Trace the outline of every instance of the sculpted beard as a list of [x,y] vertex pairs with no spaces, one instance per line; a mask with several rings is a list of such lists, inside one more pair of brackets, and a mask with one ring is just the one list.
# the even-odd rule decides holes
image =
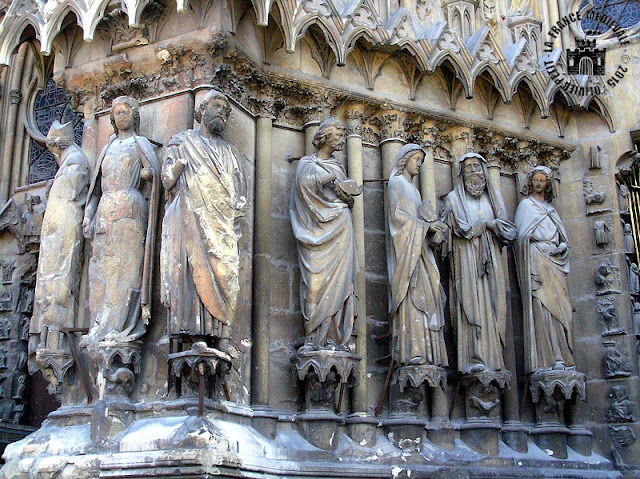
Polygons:
[[226,125],[226,118],[206,112],[205,112],[203,120],[207,130],[213,133],[219,133],[223,131]]
[[464,182],[466,191],[470,194],[475,197],[481,196],[484,191],[486,187],[486,181],[485,177],[483,173],[470,173],[464,175]]

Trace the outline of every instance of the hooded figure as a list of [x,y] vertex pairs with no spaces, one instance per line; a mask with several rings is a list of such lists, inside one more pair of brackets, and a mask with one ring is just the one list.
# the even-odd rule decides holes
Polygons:
[[504,370],[503,352],[507,310],[506,305],[505,273],[502,257],[502,247],[517,236],[515,225],[508,220],[505,207],[500,193],[488,179],[486,160],[477,153],[467,153],[458,160],[460,180],[445,200],[444,220],[451,230],[451,293],[452,315],[455,314],[457,328],[458,368],[463,373]]
[[430,243],[442,242],[447,227],[439,221],[437,215],[428,201],[422,201],[419,191],[412,180],[418,173],[425,156],[423,148],[416,144],[406,144],[399,152],[388,183],[388,203],[387,214],[390,233],[389,252],[387,256],[391,295],[389,314],[393,325],[393,358],[400,366],[425,364],[448,367],[448,362],[443,332],[445,295],[441,284],[439,271]]
[[567,234],[557,212],[550,202],[553,197],[553,173],[548,167],[538,166],[529,173],[523,192],[527,197],[521,201],[517,209],[515,219],[518,235],[516,259],[523,306],[525,347],[525,371],[529,373],[551,368],[559,370],[575,366],[572,356],[573,346],[572,321],[572,304],[569,293],[567,279],[569,271]]

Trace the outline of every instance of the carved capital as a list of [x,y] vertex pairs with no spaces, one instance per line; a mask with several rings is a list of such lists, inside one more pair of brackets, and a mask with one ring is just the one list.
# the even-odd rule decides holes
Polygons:
[[363,132],[362,126],[365,119],[365,115],[363,111],[357,107],[353,107],[345,112],[346,124],[346,133],[347,137],[354,136],[361,137]]
[[383,141],[393,139],[406,139],[406,134],[404,126],[405,118],[405,114],[396,110],[387,110],[380,115],[381,123],[380,139]]
[[10,93],[10,103],[12,104],[19,105],[22,101],[22,94],[20,91],[16,90],[11,90]]

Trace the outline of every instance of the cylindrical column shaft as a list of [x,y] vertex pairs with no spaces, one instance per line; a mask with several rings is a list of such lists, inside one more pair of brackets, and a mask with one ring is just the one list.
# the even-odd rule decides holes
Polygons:
[[[24,153],[24,140],[26,135],[25,124],[25,118],[26,110],[23,108],[18,110],[13,150],[12,155],[13,159],[12,163],[8,196],[12,195],[16,187],[20,186],[20,175],[24,164],[28,163],[28,159]],[[32,53],[28,51],[23,78],[22,79],[20,91],[25,92],[27,91],[33,75],[34,58]]]
[[271,207],[272,185],[272,119],[268,117],[261,117],[257,119],[256,132],[254,235],[254,247],[253,268],[254,272],[253,287],[253,352],[252,375],[252,405],[269,405],[269,383],[270,319],[269,315],[271,299],[270,265],[271,253],[270,243],[271,239]]
[[[356,291],[358,298],[358,316],[355,323],[356,343],[356,351],[362,358],[358,375],[358,385],[354,390],[353,412],[366,412],[368,404],[367,391],[367,366],[368,362],[367,345],[366,292],[365,234],[364,230],[364,193],[354,198],[354,205],[352,211],[353,223],[357,249],[356,256],[357,265],[356,284]],[[348,176],[359,185],[363,185],[363,152],[361,132],[361,124],[359,119],[354,118],[347,121],[347,146]]]
[[23,97],[20,90],[22,75],[26,53],[25,49],[21,47],[16,57],[15,62],[10,79],[11,84],[10,97],[10,104],[7,112],[7,116],[4,121],[7,126],[3,140],[2,151],[2,166],[0,170],[0,198],[5,202],[9,196],[10,180],[13,157],[13,143],[18,120],[18,109]]
[[305,140],[305,155],[311,155],[315,152],[315,148],[313,146],[312,142],[315,135],[319,128],[320,122],[315,120],[307,122],[304,126]]
[[428,200],[433,208],[437,210],[436,200],[437,201],[436,195],[435,174],[435,162],[432,147],[426,147],[425,149],[426,153],[422,167],[420,169],[420,187],[421,195],[423,200]]

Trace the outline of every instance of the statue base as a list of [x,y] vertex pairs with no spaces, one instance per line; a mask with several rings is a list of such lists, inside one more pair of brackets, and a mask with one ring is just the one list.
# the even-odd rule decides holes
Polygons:
[[178,395],[199,395],[199,415],[203,416],[204,397],[213,397],[215,393],[215,383],[217,379],[222,378],[231,366],[231,356],[215,348],[208,347],[205,342],[195,342],[190,350],[168,354],[168,360],[172,376],[183,379],[178,389]]
[[[586,395],[586,384],[585,375],[574,370],[540,370],[530,376],[530,388],[532,395],[532,400],[535,406],[537,425],[532,429],[532,434],[537,445],[543,450],[550,451],[552,456],[561,459],[567,459],[567,447],[570,431],[567,427],[567,420],[565,416],[565,403],[570,400],[585,399]],[[582,434],[576,434],[571,442],[584,453],[586,447],[590,447],[590,441]],[[575,431],[581,431],[581,427]]]
[[547,424],[539,424],[532,428],[531,434],[533,435],[534,441],[537,446],[551,456],[558,459],[567,459],[568,455],[567,444],[567,438],[570,430],[556,423],[551,423]]
[[501,395],[503,390],[510,387],[511,375],[509,371],[490,371],[486,370],[462,375],[461,382],[465,388],[465,404],[466,420],[460,430],[461,439],[473,449],[483,454],[492,456],[498,454],[499,448],[499,436],[501,417],[500,413],[501,407]]
[[420,452],[424,443],[426,421],[417,417],[416,415],[408,413],[399,413],[397,414],[391,414],[388,419],[384,420],[383,423],[385,434],[390,443],[405,452]]
[[45,379],[48,383],[47,389],[50,394],[60,396],[61,392],[60,388],[63,383],[65,377],[71,367],[75,363],[72,353],[66,349],[38,349],[36,353],[36,363],[38,367],[42,372]]
[[518,421],[506,421],[503,425],[501,430],[503,442],[512,449],[517,452],[525,454],[528,452],[527,435],[528,428]]
[[87,347],[94,369],[97,370],[95,385],[98,392],[98,398],[102,399],[106,397],[127,398],[131,393],[135,385],[135,376],[140,370],[142,342],[138,341],[117,342],[113,341],[101,341],[96,343],[89,343]]
[[377,427],[379,423],[378,419],[365,413],[353,413],[346,418],[345,424],[347,425],[349,437],[356,443],[364,447],[373,447],[376,442],[376,435]]
[[[306,412],[301,415],[302,422],[299,428],[305,439],[318,448],[332,451],[336,446],[335,437],[338,425],[343,420],[336,414],[340,411],[345,388],[357,385],[358,368],[361,357],[349,351],[325,350],[306,350],[302,347],[294,358],[299,379],[305,383],[305,406]],[[339,387],[339,394],[335,394]]]

